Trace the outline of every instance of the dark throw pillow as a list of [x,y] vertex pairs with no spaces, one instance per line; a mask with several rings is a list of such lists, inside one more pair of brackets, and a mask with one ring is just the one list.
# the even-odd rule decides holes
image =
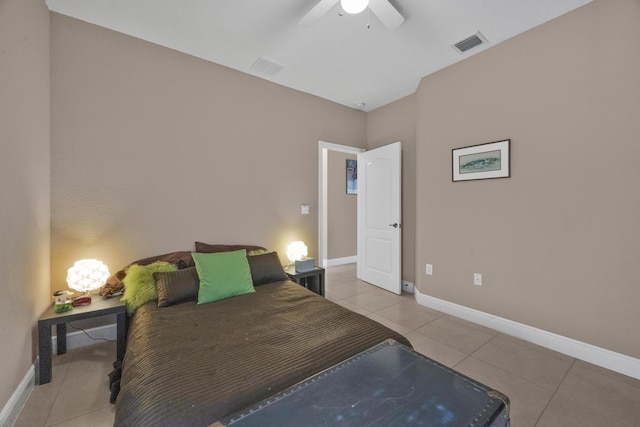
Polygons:
[[284,271],[277,253],[275,252],[270,252],[265,254],[250,256],[247,257],[249,264],[254,285],[257,286],[277,281],[288,280],[288,277]]
[[171,272],[157,272],[153,275],[156,281],[156,285],[158,294],[158,307],[166,307],[183,302],[194,300],[198,299],[199,283],[199,278],[195,266]]
[[244,249],[249,253],[256,251],[266,251],[266,248],[260,246],[248,245],[237,245],[215,244],[208,244],[196,241],[195,244],[195,252],[202,253],[210,253],[227,252],[240,250]]
[[142,265],[134,264],[128,267],[126,271],[126,275],[123,282],[125,286],[123,295],[121,300],[126,302],[127,310],[130,316],[134,313],[136,309],[147,302],[154,300],[158,298],[157,289],[153,273],[160,272],[176,271],[177,267],[173,264],[165,261],[157,261],[147,265]]
[[122,269],[118,271],[108,278],[105,285],[101,288],[100,295],[107,297],[115,296],[123,292],[124,286],[124,282],[123,281],[126,275],[126,271],[131,265],[135,264],[144,266],[152,263],[156,261],[165,261],[174,264],[179,269],[194,266],[194,263],[191,257],[191,252],[183,251],[178,251],[150,257],[138,260],[130,263]]

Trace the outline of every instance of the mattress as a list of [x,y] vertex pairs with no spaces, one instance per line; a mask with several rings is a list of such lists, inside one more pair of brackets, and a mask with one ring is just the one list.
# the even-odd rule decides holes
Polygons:
[[389,338],[410,345],[402,335],[366,317],[346,309],[290,281],[282,281],[256,287],[256,292],[198,306],[194,301],[159,309],[155,300],[137,309],[131,319],[126,352],[122,367],[121,389],[116,402],[115,426],[205,426],[255,403],[369,348]]

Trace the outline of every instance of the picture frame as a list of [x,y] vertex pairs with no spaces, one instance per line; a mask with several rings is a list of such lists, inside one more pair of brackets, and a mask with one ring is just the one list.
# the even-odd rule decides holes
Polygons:
[[452,149],[452,182],[501,178],[506,178],[510,177],[510,139],[454,149]]
[[355,195],[357,194],[357,160],[347,159],[346,162],[346,194]]

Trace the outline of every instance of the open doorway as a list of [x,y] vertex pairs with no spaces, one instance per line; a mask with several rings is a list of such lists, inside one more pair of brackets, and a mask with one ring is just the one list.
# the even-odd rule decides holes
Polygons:
[[[329,172],[330,166],[330,158],[335,161],[333,154],[338,153],[350,154],[354,158],[365,149],[319,141],[319,151],[318,155],[319,163],[318,191],[319,233],[319,246],[318,250],[320,266],[326,267],[347,262],[355,262],[357,254],[351,257],[339,257],[339,259],[329,257],[329,225],[331,204],[330,195],[330,176]],[[346,195],[346,162],[342,165],[344,173],[342,176],[345,180],[345,196],[351,197],[355,199],[356,195]],[[356,219],[354,211],[354,216],[353,220]]]

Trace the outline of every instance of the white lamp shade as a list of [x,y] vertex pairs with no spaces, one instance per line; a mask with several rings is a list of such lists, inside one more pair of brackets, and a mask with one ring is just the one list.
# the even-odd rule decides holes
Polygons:
[[346,13],[353,14],[357,14],[365,10],[368,6],[369,0],[341,0],[341,6]]
[[307,246],[301,241],[295,241],[288,245],[287,252],[287,257],[292,263],[293,261],[305,259],[308,254]]
[[99,260],[91,259],[84,259],[82,260],[76,261],[72,267],[68,269],[67,278],[67,283],[70,288],[80,292],[89,292],[97,289],[104,285],[110,274],[107,266]]

